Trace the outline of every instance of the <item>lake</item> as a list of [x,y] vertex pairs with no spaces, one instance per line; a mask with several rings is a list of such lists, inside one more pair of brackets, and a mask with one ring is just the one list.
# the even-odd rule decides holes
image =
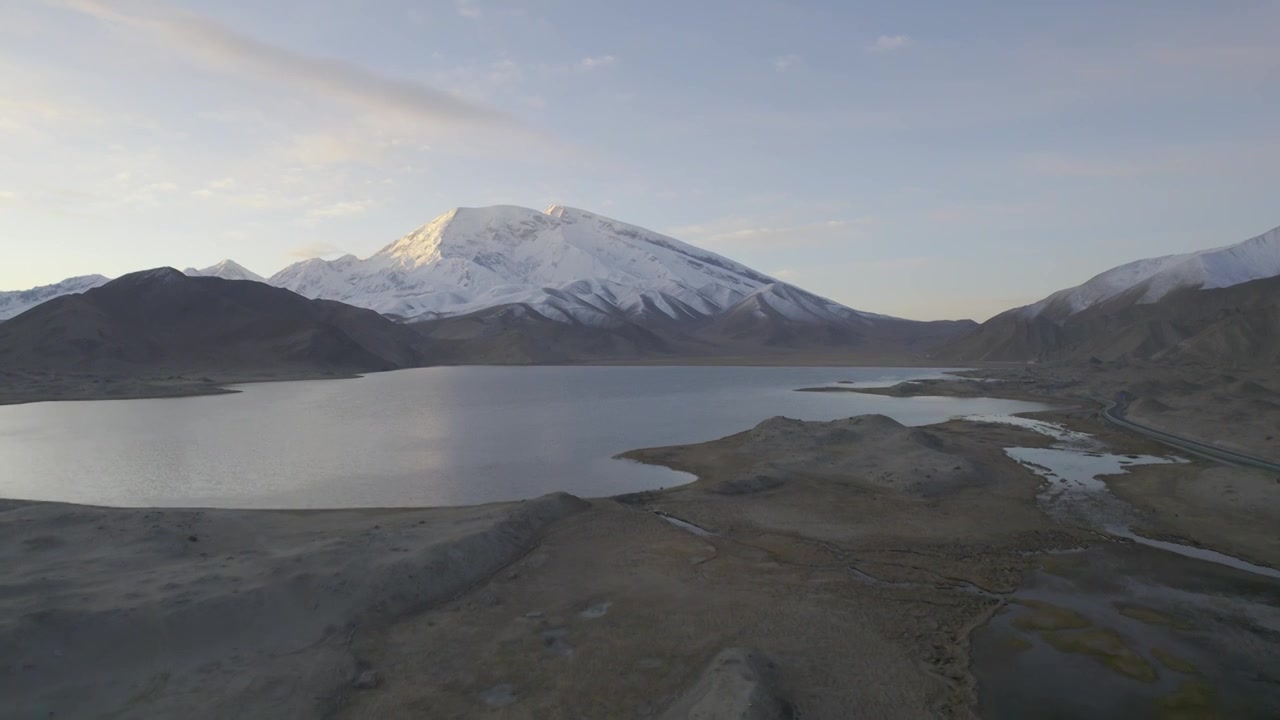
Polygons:
[[437,367],[377,374],[354,380],[271,383],[241,386],[238,394],[189,398],[40,403],[0,407],[0,497],[136,507],[317,508],[461,505],[528,498],[555,491],[598,497],[681,484],[690,476],[611,457],[635,448],[706,441],[742,431],[775,414],[816,421],[877,412],[914,426],[972,414],[1003,414],[1044,409],[1044,405],[999,399],[893,398],[849,393],[798,393],[794,389],[843,381],[881,385],[941,375],[939,370],[865,368],[670,367],[561,367]]

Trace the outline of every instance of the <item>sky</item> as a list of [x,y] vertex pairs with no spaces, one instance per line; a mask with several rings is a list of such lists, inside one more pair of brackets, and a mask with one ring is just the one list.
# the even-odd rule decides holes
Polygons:
[[726,0],[622,2],[615,0],[9,0],[0,4],[0,289],[22,289],[92,272],[112,276],[161,265],[204,267],[228,257],[265,276],[303,258],[351,253],[363,257],[455,206],[567,204],[672,235],[858,309],[918,319],[986,318],[1130,260],[1235,243],[1280,226],[1280,4],[1272,0],[1076,0],[1064,2]]

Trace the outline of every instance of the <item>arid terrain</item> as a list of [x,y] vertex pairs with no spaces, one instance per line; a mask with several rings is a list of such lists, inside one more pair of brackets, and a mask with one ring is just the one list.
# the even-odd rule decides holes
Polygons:
[[[1045,511],[1043,479],[1005,453],[1008,447],[1047,448],[1053,438],[1013,425],[960,421],[911,429],[879,415],[824,423],[773,418],[744,433],[697,445],[636,450],[625,457],[692,472],[698,481],[662,491],[587,501],[565,495],[473,508],[329,511],[126,510],[9,501],[3,508],[3,647],[15,648],[0,668],[5,717],[228,717],[453,718],[634,717],[670,718],[1017,717],[1048,701],[1073,718],[1124,708],[1127,717],[1264,717],[1280,703],[1280,580],[1139,545]],[[1136,467],[1107,480],[1141,535],[1215,549],[1262,565],[1279,566],[1280,486],[1272,476],[1199,461]],[[1111,452],[1135,457],[1171,451],[1100,421],[1096,405],[1078,401],[1038,417],[1093,436]],[[1017,392],[1044,400],[1066,379],[1019,378]],[[1086,700],[1060,677],[1087,678],[1095,690]],[[970,392],[971,380],[938,383],[930,392]],[[1014,394],[1014,384],[982,383],[987,392]]]

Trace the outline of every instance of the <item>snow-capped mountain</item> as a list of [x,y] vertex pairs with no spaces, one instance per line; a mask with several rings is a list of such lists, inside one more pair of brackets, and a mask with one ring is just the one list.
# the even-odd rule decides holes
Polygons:
[[1217,362],[1253,361],[1268,355],[1275,342],[1274,299],[1270,297],[1280,280],[1280,227],[1241,243],[1203,251],[1135,261],[1106,271],[1079,286],[1059,291],[1032,305],[1012,309],[987,320],[978,329],[940,348],[934,356],[947,361],[1065,361],[1166,358],[1194,355]]
[[0,292],[0,321],[7,320],[51,299],[64,295],[80,293],[107,283],[109,278],[97,274],[69,278],[57,283],[33,288],[28,290]]
[[439,217],[363,260],[350,255],[331,261],[312,259],[291,265],[270,278],[269,282],[312,298],[333,299],[408,319],[427,319],[460,315],[500,305],[523,304],[549,319],[593,325],[610,325],[642,318],[651,321],[677,321],[719,314],[766,287],[779,289],[768,297],[770,305],[789,317],[873,318],[815,296],[781,291],[790,286],[729,259],[649,230],[576,209],[553,205],[544,212],[513,206],[458,208]]
[[248,280],[258,282],[266,282],[265,278],[247,269],[230,259],[226,259],[214,265],[202,269],[188,268],[183,271],[184,274],[193,277],[217,277],[230,280]]
[[1186,288],[1212,289],[1229,287],[1250,281],[1280,275],[1280,227],[1238,244],[1198,252],[1140,260],[1117,267],[1100,274],[1081,285],[1057,292],[1038,302],[1020,309],[1024,318],[1044,317],[1059,322],[1088,308],[1132,291],[1135,303],[1144,304],[1156,302],[1175,290]]

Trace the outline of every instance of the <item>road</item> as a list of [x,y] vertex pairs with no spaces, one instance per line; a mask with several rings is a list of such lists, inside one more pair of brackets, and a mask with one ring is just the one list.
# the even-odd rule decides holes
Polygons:
[[1117,426],[1148,437],[1167,445],[1204,458],[1226,463],[1257,468],[1270,472],[1280,474],[1280,464],[1256,457],[1178,436],[1137,423],[1124,417],[1124,405],[1114,401],[1104,401],[1103,418]]

